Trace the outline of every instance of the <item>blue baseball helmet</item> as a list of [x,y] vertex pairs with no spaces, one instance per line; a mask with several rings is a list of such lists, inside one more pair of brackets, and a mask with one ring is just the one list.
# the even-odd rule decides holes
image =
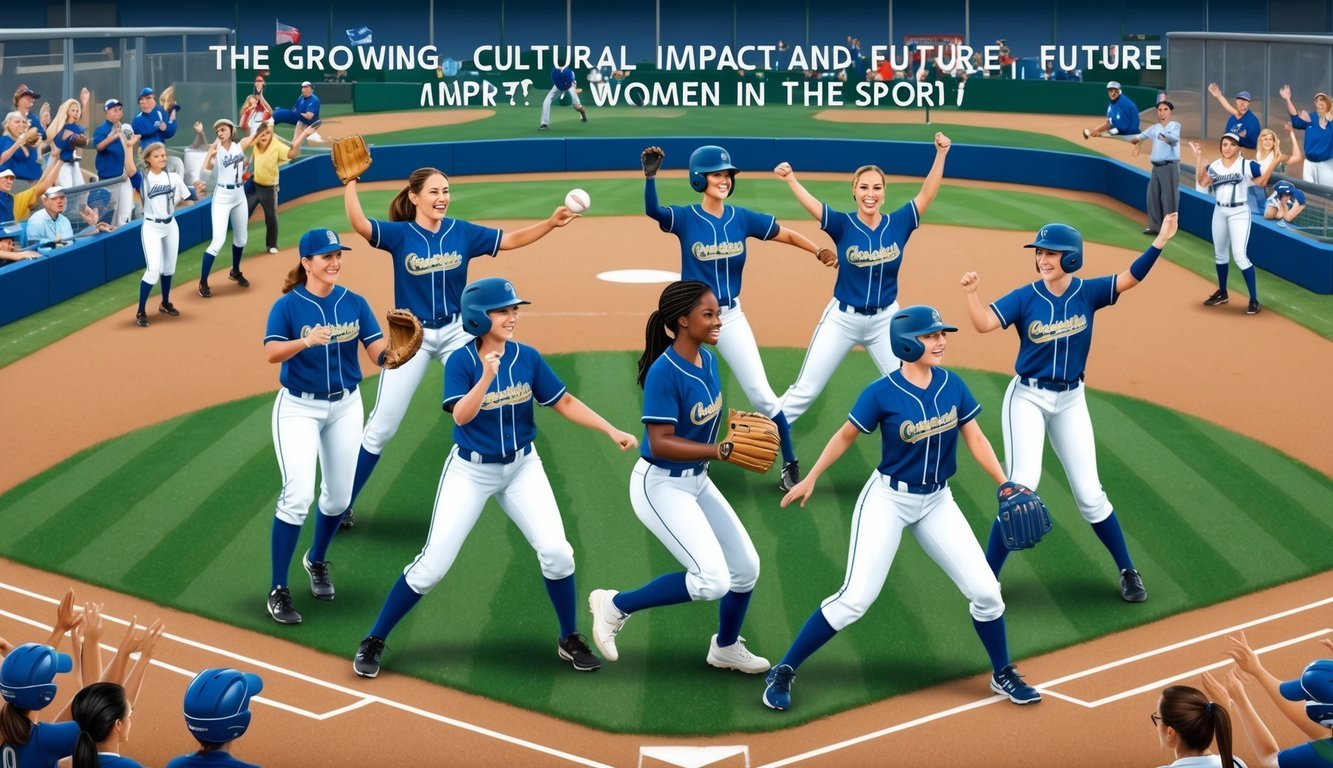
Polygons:
[[1025,248],[1040,248],[1062,252],[1060,261],[1061,268],[1067,273],[1077,272],[1083,264],[1083,241],[1080,232],[1071,226],[1054,222],[1043,227],[1038,232],[1034,242],[1027,244]]
[[958,328],[944,324],[936,308],[924,305],[917,305],[902,309],[892,317],[890,328],[890,341],[893,354],[904,362],[915,362],[925,354],[925,346],[917,337],[940,331],[957,332]]
[[1284,698],[1291,701],[1304,701],[1307,715],[1311,720],[1324,727],[1333,727],[1333,659],[1322,659],[1311,662],[1305,669],[1300,677],[1280,684],[1279,691]]
[[703,192],[707,187],[707,175],[712,172],[723,171],[730,171],[732,182],[728,192],[728,196],[734,193],[736,185],[735,179],[739,169],[732,165],[729,153],[721,147],[713,145],[705,145],[695,150],[691,155],[688,166],[690,186],[697,192]]
[[15,648],[0,665],[0,697],[18,709],[27,710],[39,710],[50,704],[56,695],[57,687],[53,681],[57,674],[71,672],[73,659],[67,654],[56,652],[51,646],[35,643],[26,643]]
[[491,311],[521,304],[531,303],[518,297],[512,283],[500,277],[491,277],[479,280],[466,286],[461,294],[462,320],[464,329],[473,336],[481,337],[488,333],[492,326],[492,322],[487,313]]
[[260,676],[250,673],[243,673],[234,669],[211,668],[198,673],[185,693],[183,710],[187,728],[196,739],[206,742],[223,743],[239,738],[246,732],[251,719],[250,700],[264,689]]

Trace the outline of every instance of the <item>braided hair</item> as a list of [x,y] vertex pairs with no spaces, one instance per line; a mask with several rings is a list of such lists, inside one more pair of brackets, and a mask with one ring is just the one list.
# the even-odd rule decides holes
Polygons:
[[1168,686],[1162,693],[1160,706],[1162,723],[1174,729],[1178,734],[1183,744],[1195,750],[1205,751],[1216,738],[1222,766],[1239,765],[1234,761],[1232,747],[1232,726],[1228,711],[1222,704],[1209,701],[1204,693],[1191,686]]
[[689,314],[710,289],[706,284],[698,281],[676,281],[667,286],[660,295],[658,308],[649,316],[645,330],[645,349],[638,363],[637,383],[642,389],[649,368],[666,350],[673,342],[679,320]]
[[100,765],[97,746],[108,739],[117,721],[122,720],[131,713],[124,689],[119,683],[98,682],[86,686],[75,695],[71,704],[71,717],[80,727],[72,758],[73,768],[96,768]]

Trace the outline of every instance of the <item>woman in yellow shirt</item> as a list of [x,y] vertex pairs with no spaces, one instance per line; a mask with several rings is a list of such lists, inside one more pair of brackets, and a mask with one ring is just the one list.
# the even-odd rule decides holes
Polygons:
[[[306,126],[299,127],[290,146],[274,134],[272,121],[260,125],[251,144],[253,174],[247,189],[248,214],[252,215],[256,207],[262,206],[266,225],[266,244],[269,253],[277,253],[278,225],[276,210],[276,197],[278,189],[279,166],[297,157],[302,143],[313,129]],[[234,271],[228,276],[244,287],[248,287],[248,282],[239,271]]]

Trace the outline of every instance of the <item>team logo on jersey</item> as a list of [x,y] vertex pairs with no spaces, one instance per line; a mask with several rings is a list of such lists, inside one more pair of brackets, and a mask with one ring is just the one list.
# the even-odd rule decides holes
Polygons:
[[1043,323],[1039,321],[1033,321],[1028,328],[1028,337],[1031,342],[1039,344],[1054,340],[1079,334],[1087,329],[1088,323],[1086,316],[1080,314],[1069,318],[1051,323]]
[[[327,326],[330,330],[330,343],[340,343],[355,340],[359,338],[359,320],[354,320],[345,323],[335,324]],[[314,327],[310,326],[303,326],[301,330],[301,338],[308,337]]]
[[855,246],[850,246],[846,252],[847,261],[854,266],[863,267],[871,267],[899,259],[901,254],[898,244],[894,243],[887,247],[870,250],[863,250]]
[[692,243],[690,250],[692,255],[696,260],[707,261],[729,258],[736,256],[744,252],[744,242],[737,242],[725,241],[713,245],[709,245],[699,242]]
[[690,419],[693,424],[698,425],[702,425],[714,419],[718,414],[722,406],[722,399],[720,394],[711,404],[705,405],[700,402],[696,402],[692,407],[690,411]]
[[490,410],[507,406],[513,406],[532,400],[532,389],[530,384],[524,382],[515,384],[500,390],[486,393],[482,399],[481,410]]
[[899,436],[902,441],[911,444],[948,431],[958,427],[957,405],[948,411],[938,416],[918,421],[907,420],[902,422],[899,429]]
[[457,251],[440,254],[435,254],[428,256],[420,256],[414,253],[409,253],[404,259],[405,267],[409,274],[418,275],[450,270],[459,266],[464,262],[461,256]]

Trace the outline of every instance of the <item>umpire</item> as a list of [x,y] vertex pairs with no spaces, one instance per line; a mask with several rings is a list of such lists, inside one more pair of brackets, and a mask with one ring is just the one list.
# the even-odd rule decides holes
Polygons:
[[1152,169],[1146,197],[1147,227],[1143,230],[1144,234],[1155,235],[1159,233],[1163,218],[1167,214],[1177,212],[1179,205],[1179,171],[1181,126],[1178,121],[1171,120],[1174,104],[1167,100],[1161,100],[1156,107],[1158,122],[1130,139],[1135,146],[1133,154],[1138,155],[1141,141],[1150,140]]

